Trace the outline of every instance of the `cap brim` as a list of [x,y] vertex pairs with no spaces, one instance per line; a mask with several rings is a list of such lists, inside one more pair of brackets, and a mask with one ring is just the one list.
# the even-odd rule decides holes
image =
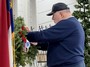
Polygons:
[[53,15],[54,12],[51,12],[46,15],[49,16]]

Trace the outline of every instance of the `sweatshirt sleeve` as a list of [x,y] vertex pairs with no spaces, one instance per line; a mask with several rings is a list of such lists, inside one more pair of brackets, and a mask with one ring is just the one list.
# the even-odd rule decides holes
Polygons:
[[42,31],[29,32],[26,36],[29,41],[32,42],[52,42],[61,41],[66,38],[70,35],[72,35],[70,34],[74,32],[76,28],[74,23],[72,22],[71,22],[62,21],[58,23],[50,28],[47,29]]

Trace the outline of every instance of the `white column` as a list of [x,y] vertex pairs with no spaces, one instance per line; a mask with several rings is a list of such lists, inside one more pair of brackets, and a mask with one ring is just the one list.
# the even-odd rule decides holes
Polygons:
[[17,16],[17,0],[13,0],[13,10],[14,20]]
[[31,26],[35,29],[33,30],[37,30],[37,19],[36,12],[37,14],[36,9],[36,0],[30,0],[30,20],[31,18],[30,22],[30,26]]

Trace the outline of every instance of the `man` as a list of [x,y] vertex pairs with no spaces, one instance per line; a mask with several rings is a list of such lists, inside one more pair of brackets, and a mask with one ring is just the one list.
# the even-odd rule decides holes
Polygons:
[[[85,67],[84,58],[84,42],[85,38],[83,29],[79,21],[74,17],[72,15],[69,8],[66,4],[62,3],[58,3],[54,4],[52,8],[52,12],[51,12],[48,14],[46,15],[51,16],[52,14],[52,21],[53,19],[56,24],[53,26],[45,30],[41,31],[29,32],[26,37],[27,37],[28,40],[34,44],[32,45],[36,45],[39,46],[39,49],[46,50],[47,50],[47,63],[48,67]],[[37,42],[38,43],[33,43],[33,42]]]

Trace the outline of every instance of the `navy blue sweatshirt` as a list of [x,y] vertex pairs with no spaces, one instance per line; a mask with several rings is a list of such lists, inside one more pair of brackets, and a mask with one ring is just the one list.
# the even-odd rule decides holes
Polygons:
[[[85,41],[84,31],[79,21],[74,17],[70,17],[70,18],[63,20],[59,22],[55,25],[50,28],[47,29],[42,31],[29,32],[27,35],[27,39],[31,42],[39,42],[43,43],[46,42],[44,43],[48,42],[48,48],[46,45],[47,49],[47,65],[50,67],[56,65],[61,65],[65,64],[64,65],[76,63],[82,60],[84,60],[84,39]],[[40,44],[39,43],[39,47],[41,45],[41,46],[46,44]]]

